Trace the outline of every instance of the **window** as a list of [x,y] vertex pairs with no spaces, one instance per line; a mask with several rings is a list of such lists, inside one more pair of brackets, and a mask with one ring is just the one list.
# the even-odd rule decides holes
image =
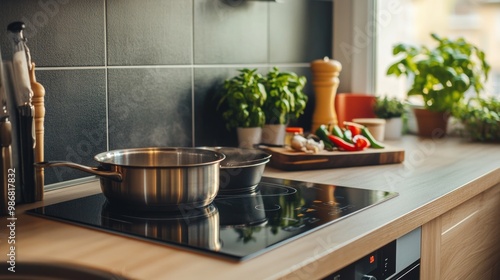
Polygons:
[[395,60],[391,53],[393,45],[400,42],[406,42],[419,45],[423,44],[430,45],[434,43],[429,34],[434,32],[443,37],[455,38],[463,37],[485,51],[487,60],[492,67],[485,90],[486,94],[500,96],[499,80],[500,72],[500,57],[498,53],[500,46],[500,3],[482,0],[377,0],[376,18],[384,19],[378,21],[377,27],[376,54],[376,72],[375,93],[380,94],[385,94],[403,97],[408,87],[404,80],[386,76],[385,73],[389,64]]
[[374,94],[404,97],[409,85],[407,79],[386,76],[387,67],[396,60],[392,53],[392,47],[397,43],[403,42],[414,44],[433,44],[430,35],[433,31],[443,37],[455,38],[463,37],[485,51],[487,61],[492,66],[485,92],[486,94],[500,97],[500,39],[500,0],[353,0],[351,1],[334,1],[334,58],[340,61],[343,65],[339,89],[343,92],[365,92]]

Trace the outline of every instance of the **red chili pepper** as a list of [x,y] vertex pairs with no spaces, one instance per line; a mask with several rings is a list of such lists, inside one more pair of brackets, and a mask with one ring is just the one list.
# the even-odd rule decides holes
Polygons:
[[347,151],[357,151],[357,149],[355,145],[347,142],[345,141],[341,138],[337,136],[329,134],[328,137],[338,148]]
[[333,135],[328,135],[328,137],[339,149],[347,151],[358,151],[363,150],[369,147],[370,143],[367,138],[361,135],[357,135],[353,137],[353,143],[350,143],[337,136]]
[[344,124],[345,127],[351,131],[353,138],[356,134],[357,135],[361,134],[362,130],[362,129],[364,126],[357,123],[351,122],[349,122],[345,121]]
[[355,135],[352,139],[356,148],[359,150],[363,150],[371,146],[370,142],[365,136],[361,135]]

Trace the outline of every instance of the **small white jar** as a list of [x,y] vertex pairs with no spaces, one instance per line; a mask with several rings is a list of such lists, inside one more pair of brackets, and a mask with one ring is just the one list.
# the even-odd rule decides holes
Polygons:
[[384,141],[385,127],[386,120],[385,119],[377,118],[356,118],[352,120],[355,123],[357,123],[365,126],[376,140],[381,142]]

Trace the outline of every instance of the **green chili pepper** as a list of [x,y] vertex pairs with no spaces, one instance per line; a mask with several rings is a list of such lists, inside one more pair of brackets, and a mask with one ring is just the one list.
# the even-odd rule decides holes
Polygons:
[[333,125],[332,129],[331,134],[341,138],[345,140],[347,140],[342,129],[337,125]]
[[315,135],[319,137],[324,143],[325,147],[325,149],[330,150],[334,148],[335,146],[328,137],[329,133],[330,134],[328,130],[326,125],[320,125],[315,132]]
[[354,135],[353,135],[351,130],[347,129],[343,129],[343,136],[341,138],[345,141],[351,143],[353,143],[352,139]]
[[384,145],[376,140],[369,131],[367,127],[363,127],[361,130],[361,135],[365,136],[368,140],[370,143],[370,147],[373,148],[381,149],[384,148]]
[[333,125],[331,133],[333,135],[339,137],[345,141],[351,143],[352,143],[352,138],[353,136],[350,130],[344,128],[344,129],[341,128],[337,125]]

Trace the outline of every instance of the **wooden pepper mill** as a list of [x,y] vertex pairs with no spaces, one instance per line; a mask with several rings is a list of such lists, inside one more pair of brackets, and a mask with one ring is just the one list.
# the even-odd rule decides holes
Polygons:
[[[45,109],[44,102],[45,90],[43,86],[36,81],[35,70],[35,65],[33,62],[31,65],[31,69],[29,69],[30,83],[33,93],[33,103],[35,110],[35,133],[36,137],[35,152],[35,162],[44,162],[44,125]],[[44,186],[44,172],[43,168],[35,168],[35,201],[39,201],[43,200]]]
[[315,91],[315,107],[312,120],[312,128],[311,132],[315,132],[319,126],[323,124],[328,125],[333,125],[338,123],[335,108],[335,97],[339,82],[339,74],[342,68],[341,63],[335,60],[330,60],[327,56],[323,59],[315,60],[311,62],[311,69],[313,73],[313,79],[312,83]]

